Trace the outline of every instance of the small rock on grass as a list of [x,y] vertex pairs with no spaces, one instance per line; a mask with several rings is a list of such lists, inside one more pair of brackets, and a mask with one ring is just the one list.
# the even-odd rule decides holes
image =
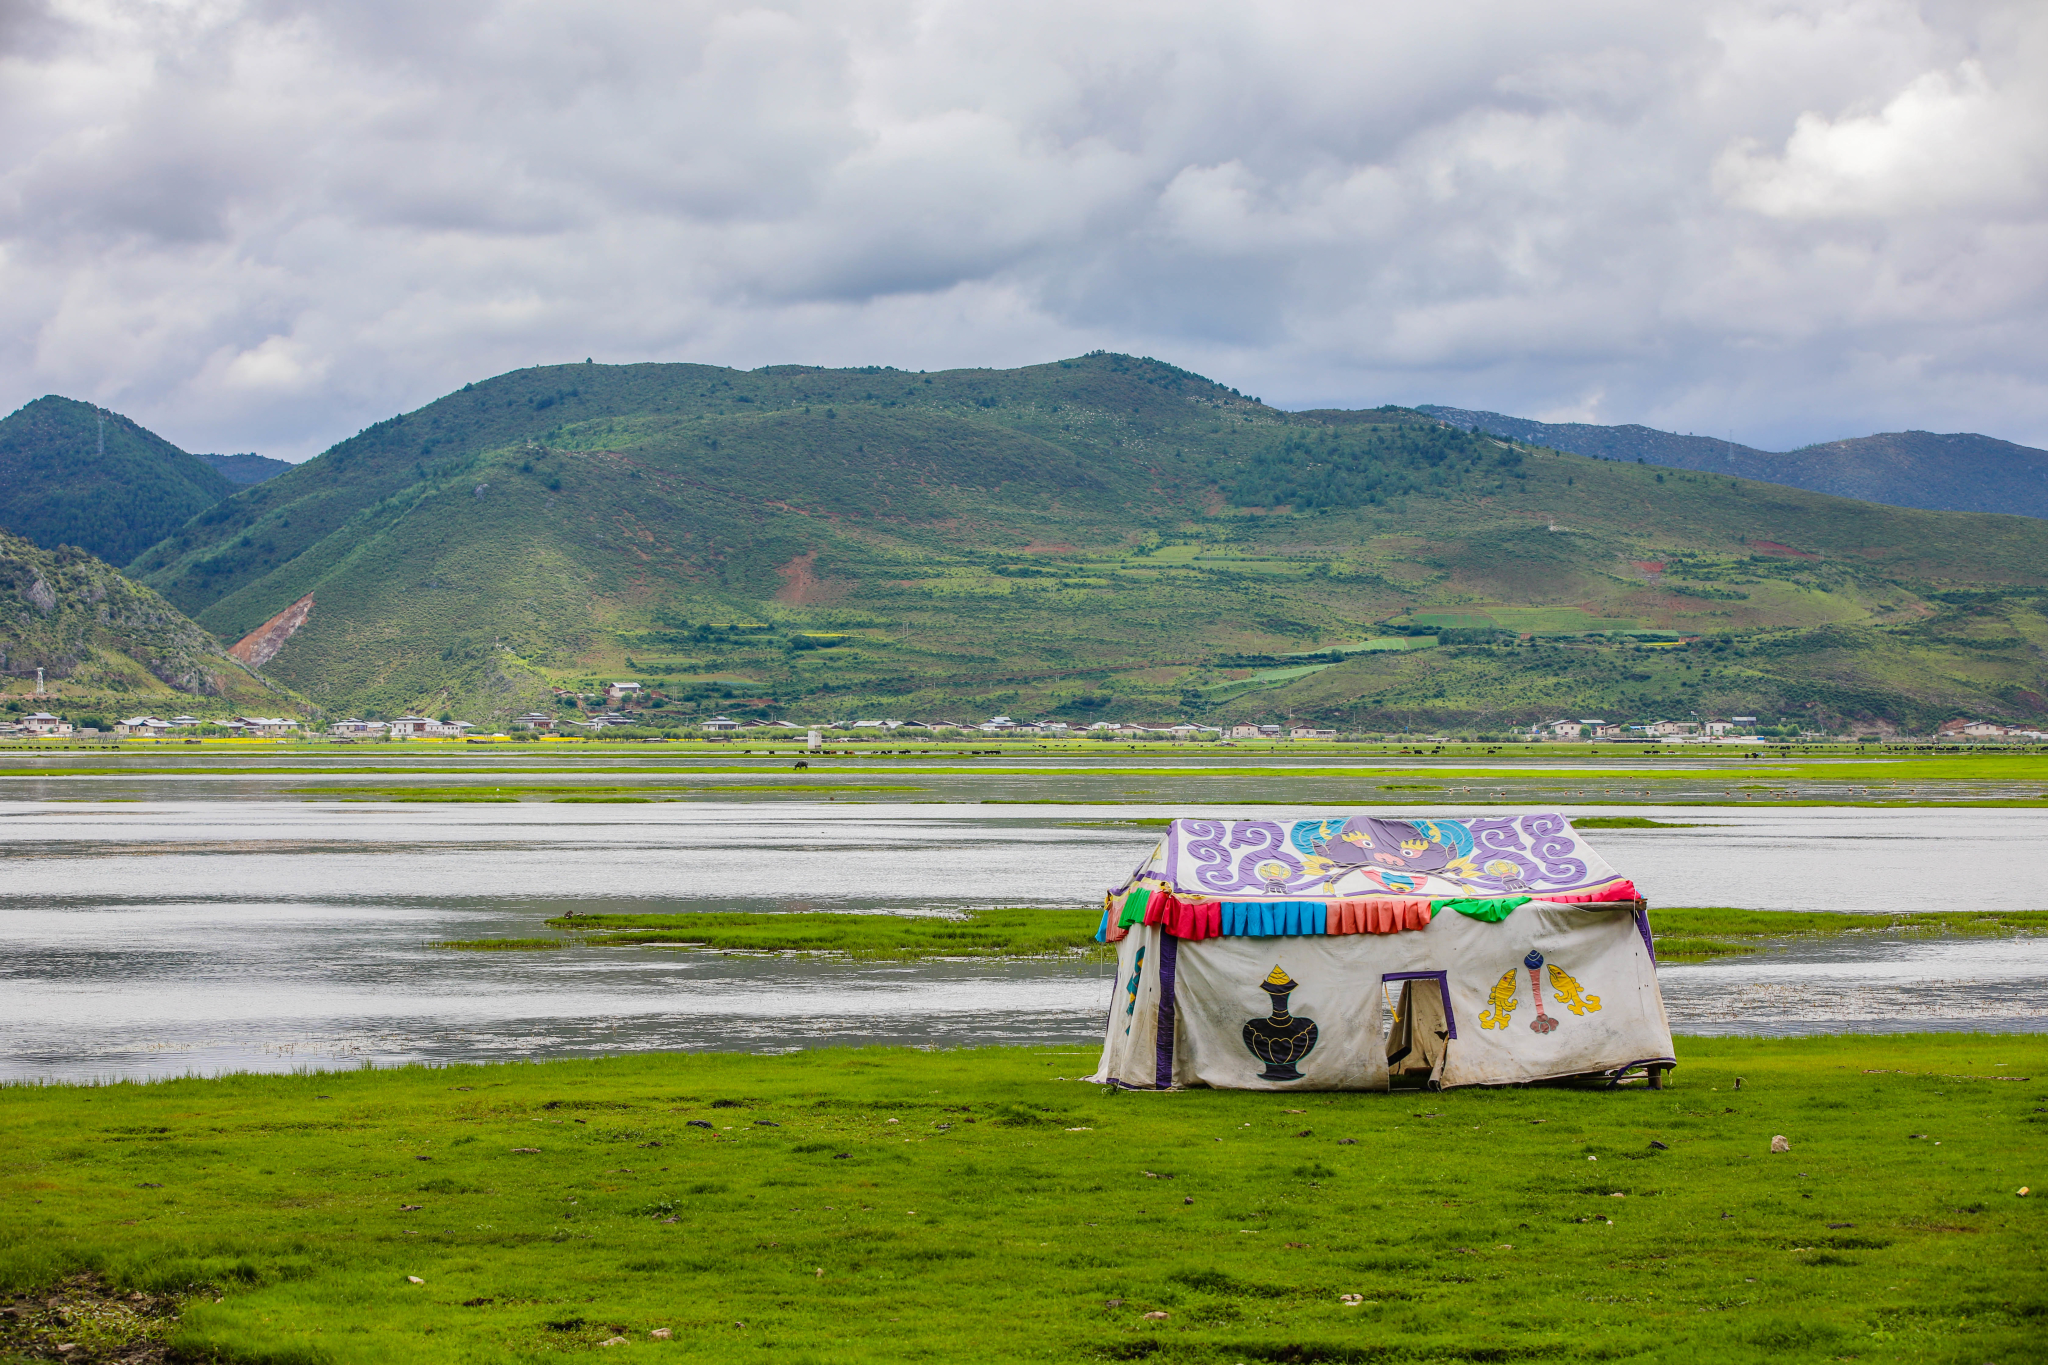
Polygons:
[[1771,1140],[1770,1149],[1773,1153],[1788,1153],[1790,1149],[1789,1140],[1783,1135],[1774,1135]]
[[600,1346],[607,1347],[629,1345],[628,1339],[622,1336],[615,1336],[601,1342]]
[[1144,1320],[1164,1320],[1169,1318],[1170,1314],[1164,1311],[1158,1311],[1156,1310],[1143,1315]]
[[664,1327],[660,1328],[652,1329],[649,1334],[651,1338],[659,1340],[667,1340],[672,1338],[673,1334],[672,1329]]
[[408,1275],[407,1278],[410,1283],[417,1285],[426,1283],[421,1277]]
[[1346,1306],[1360,1306],[1363,1302],[1363,1295],[1356,1293],[1348,1293],[1339,1296],[1340,1303]]

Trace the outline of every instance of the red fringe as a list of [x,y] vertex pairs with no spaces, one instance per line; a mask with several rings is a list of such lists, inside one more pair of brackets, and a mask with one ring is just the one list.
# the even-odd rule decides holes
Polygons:
[[1628,879],[1618,879],[1602,885],[1585,890],[1565,893],[1545,893],[1534,898],[1546,902],[1574,904],[1627,901],[1633,901],[1640,898],[1634,883]]

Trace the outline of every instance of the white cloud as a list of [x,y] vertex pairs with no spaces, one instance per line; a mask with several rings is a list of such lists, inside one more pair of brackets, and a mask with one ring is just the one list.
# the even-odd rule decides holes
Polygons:
[[1648,7],[1630,0],[1448,0],[1430,7],[1075,0],[623,0],[583,7],[538,0],[361,0],[342,6],[271,0],[17,0],[0,22],[0,403],[54,390],[113,404],[189,447],[307,455],[368,422],[511,366],[563,359],[1005,365],[1103,346],[1160,355],[1288,405],[1430,401],[1722,431],[1768,446],[1914,424],[2048,443],[2048,184],[2048,10],[2030,0],[1711,0]]
[[1779,218],[1869,217],[1883,219],[1962,212],[2029,212],[2041,206],[2048,160],[2048,72],[2036,70],[2007,90],[1993,88],[1980,62],[1969,59],[1952,70],[1920,74],[1876,112],[1833,119],[1814,111],[1801,112],[1781,154],[1761,153],[1754,139],[1744,138],[1725,152],[1716,165],[1716,182],[1723,193],[1740,205]]

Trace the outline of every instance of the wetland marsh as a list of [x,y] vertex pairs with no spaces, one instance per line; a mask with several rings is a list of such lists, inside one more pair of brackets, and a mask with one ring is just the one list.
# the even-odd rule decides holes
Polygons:
[[[1316,814],[1365,806],[1431,816],[1471,809],[1452,790],[1478,754],[1427,756],[1438,779],[1353,781],[1358,755],[1205,753],[1128,755],[1000,756],[1000,771],[960,773],[961,755],[817,757],[800,773],[789,758],[699,747],[701,771],[678,773],[671,745],[613,751],[517,746],[516,758],[550,770],[505,774],[508,751],[380,747],[376,751],[37,754],[37,771],[0,779],[1,1078],[73,1079],[707,1048],[765,1050],[833,1043],[1081,1043],[1097,1038],[1110,987],[1105,962],[1072,948],[1073,926],[1033,941],[1050,955],[913,962],[781,954],[782,940],[695,951],[568,945],[558,952],[450,952],[435,943],[562,938],[565,916],[886,914],[941,918],[1032,905],[1082,921],[1177,814]],[[2035,811],[2002,805],[1865,806],[1595,804],[1545,800],[1571,813],[1646,827],[1600,829],[1595,841],[1659,908],[1693,905],[1882,916],[1904,910],[2037,911],[2048,865]],[[1697,1032],[1793,1033],[1855,1029],[2043,1028],[2048,1020],[2048,970],[2035,939],[1885,932],[1874,917],[1869,931],[1818,938],[1742,935],[1745,952],[1678,955],[1662,972],[1674,1027]],[[1688,754],[1608,782],[1644,792],[1701,785],[1658,766],[1728,761]],[[1977,758],[1922,769],[1960,768],[1971,790],[2019,788]],[[1520,754],[1496,779],[1559,787],[1564,779]],[[1562,772],[1586,778],[1591,757],[1570,755]],[[1692,939],[1727,946],[1727,934],[1707,924]],[[1413,766],[1425,756],[1395,753],[1370,760]],[[1111,804],[1083,799],[1118,783]]]

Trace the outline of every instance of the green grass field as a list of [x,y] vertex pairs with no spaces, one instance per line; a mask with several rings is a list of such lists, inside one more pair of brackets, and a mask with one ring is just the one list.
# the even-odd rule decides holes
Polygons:
[[724,950],[826,952],[847,956],[912,960],[948,957],[1012,957],[1078,953],[1102,948],[1092,939],[1102,918],[1099,906],[1077,911],[1017,907],[984,909],[959,918],[884,914],[710,912],[669,915],[581,915],[549,919],[549,927],[572,932],[591,945],[627,947],[690,945]]
[[622,1338],[627,1355],[714,1362],[1005,1361],[1714,1361],[2018,1362],[2037,1358],[2048,1308],[2043,1200],[2016,1194],[2048,1178],[2048,1040],[2035,1036],[1682,1040],[1670,1091],[1527,1089],[1377,1094],[1117,1093],[1071,1080],[1093,1069],[1093,1048],[719,1054],[7,1090],[0,1108],[0,1278],[17,1294],[90,1273],[103,1307],[56,1324],[38,1296],[0,1320],[0,1351],[110,1361],[154,1330],[186,1361],[539,1362]]

